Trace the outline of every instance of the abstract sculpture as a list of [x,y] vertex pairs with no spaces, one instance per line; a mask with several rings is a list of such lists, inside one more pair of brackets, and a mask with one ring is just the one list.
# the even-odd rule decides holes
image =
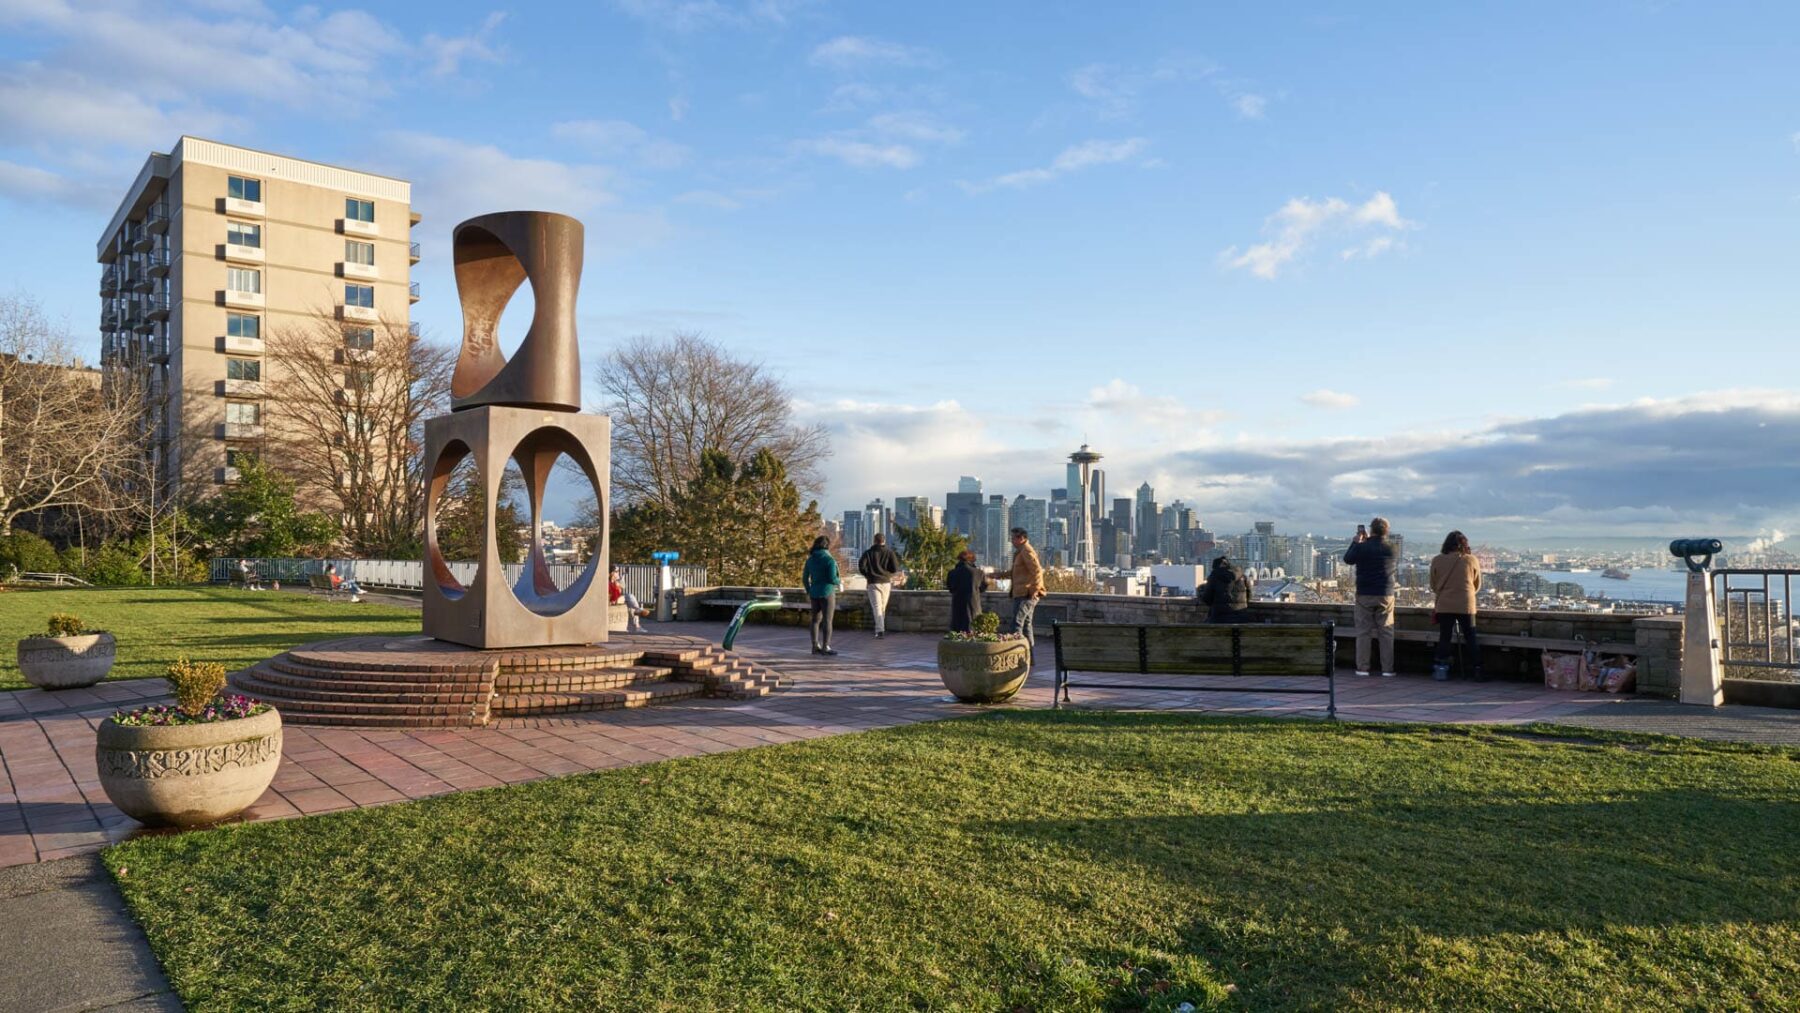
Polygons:
[[[453,234],[453,260],[464,321],[463,343],[452,380],[452,413],[425,422],[426,493],[425,552],[428,572],[423,591],[423,632],[430,637],[482,649],[532,647],[605,642],[607,598],[595,578],[608,571],[607,476],[609,472],[610,419],[580,413],[580,372],[574,313],[582,263],[583,227],[576,219],[548,212],[505,212],[476,217],[458,225]],[[596,551],[575,581],[560,591],[553,582],[542,550],[542,501],[551,470],[560,455],[567,455],[593,485],[600,522]],[[454,470],[464,458],[472,459],[485,502],[484,536],[475,579],[466,586],[455,577],[439,548],[436,515]],[[494,535],[503,471],[508,458],[516,462],[524,476],[530,511],[530,550],[520,577],[508,586]],[[536,304],[533,320],[517,351],[508,359],[499,347],[496,328],[506,306],[522,282],[530,283]]]

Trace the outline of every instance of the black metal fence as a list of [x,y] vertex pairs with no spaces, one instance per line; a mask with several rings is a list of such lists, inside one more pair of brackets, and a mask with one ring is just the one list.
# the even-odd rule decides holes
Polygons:
[[1764,681],[1800,682],[1800,654],[1796,651],[1797,630],[1793,593],[1800,570],[1727,568],[1712,571],[1712,588],[1718,614],[1720,644],[1726,677]]

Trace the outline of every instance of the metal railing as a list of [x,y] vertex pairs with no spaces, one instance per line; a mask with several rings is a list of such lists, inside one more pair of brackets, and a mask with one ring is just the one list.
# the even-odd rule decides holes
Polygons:
[[421,298],[421,287],[419,282],[410,282],[408,287],[409,289],[409,295],[412,300],[417,300]]
[[1746,672],[1738,673],[1759,678],[1780,678],[1779,671],[1786,671],[1788,679],[1800,681],[1800,653],[1796,649],[1797,630],[1793,592],[1800,570],[1780,569],[1729,569],[1711,571],[1713,596],[1717,604],[1722,661],[1730,678],[1734,669],[1776,670],[1767,674]]
[[[304,583],[309,576],[323,572],[327,564],[335,565],[339,574],[370,587],[422,590],[425,570],[422,561],[339,558],[286,558],[247,558],[252,571],[262,582],[283,581]],[[647,607],[654,605],[658,567],[650,564],[622,564],[623,587]],[[213,557],[209,567],[209,580],[214,583],[229,583],[239,572],[239,562],[247,557]],[[671,566],[671,577],[674,587],[706,586],[706,566]],[[585,564],[549,564],[550,574],[559,587],[567,587],[585,568]],[[452,562],[447,565],[455,578],[465,584],[475,578],[478,566],[473,562]],[[524,564],[504,564],[503,571],[508,584],[515,584],[524,572]]]
[[60,587],[88,587],[92,586],[88,581],[67,573],[55,572],[24,572],[14,574],[9,581],[13,583],[43,584]]

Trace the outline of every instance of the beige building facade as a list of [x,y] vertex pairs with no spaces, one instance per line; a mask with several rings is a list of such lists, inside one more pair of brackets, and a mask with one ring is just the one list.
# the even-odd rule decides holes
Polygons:
[[323,315],[342,322],[346,364],[375,342],[410,330],[410,306],[421,297],[410,271],[420,254],[410,230],[418,222],[407,181],[185,136],[168,153],[151,154],[100,238],[102,364],[138,370],[150,404],[148,437],[159,462],[163,496],[204,497],[235,479],[242,455],[261,455],[271,419],[265,393],[281,381],[264,355],[266,339],[281,328],[315,328]]

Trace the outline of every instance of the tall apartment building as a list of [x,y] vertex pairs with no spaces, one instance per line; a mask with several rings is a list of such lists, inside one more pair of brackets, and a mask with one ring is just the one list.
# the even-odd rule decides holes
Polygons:
[[167,154],[151,153],[97,243],[101,272],[101,362],[139,370],[153,411],[150,437],[160,459],[163,495],[206,496],[211,489],[234,480],[239,456],[260,454],[267,426],[281,424],[265,410],[265,393],[283,378],[272,374],[264,358],[264,339],[278,327],[315,327],[321,313],[343,322],[341,359],[349,366],[383,334],[411,332],[410,307],[421,295],[409,275],[420,254],[410,230],[420,219],[410,206],[410,182],[185,136]]

